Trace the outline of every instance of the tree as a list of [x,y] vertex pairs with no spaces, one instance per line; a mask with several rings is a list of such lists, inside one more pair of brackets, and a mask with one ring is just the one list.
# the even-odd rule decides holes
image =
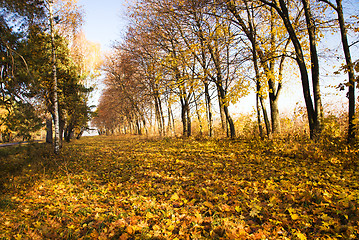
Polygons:
[[[138,75],[137,64],[129,53],[121,49],[114,49],[114,53],[108,56],[104,64],[104,69],[106,73],[105,81],[106,87],[105,91],[102,95],[95,122],[94,123],[99,126],[104,125],[105,129],[110,129],[112,133],[117,129],[128,126],[138,134],[142,135],[142,130],[144,127],[147,133],[146,127],[145,110],[149,104],[152,105],[148,98],[150,96],[146,92],[147,88],[143,83]],[[109,119],[114,119],[118,118],[118,120],[109,121],[105,120],[104,115]],[[111,103],[113,107],[111,109]]]
[[291,3],[287,3],[283,0],[274,1],[260,0],[263,3],[274,9],[281,18],[286,28],[296,53],[295,58],[300,71],[303,93],[307,111],[311,139],[319,139],[322,129],[322,123],[323,111],[321,101],[319,78],[319,63],[316,48],[316,30],[310,7],[310,4],[308,0],[302,0],[301,2],[303,6],[307,28],[308,38],[310,49],[311,65],[310,63],[311,68],[312,94],[313,92],[314,104],[311,95],[311,91],[310,89],[308,69],[306,65],[304,50],[298,36],[291,18],[289,8]]
[[[0,14],[0,65],[1,69],[0,84],[0,108],[5,111],[1,114],[3,127],[6,126],[7,132],[11,131],[20,136],[28,136],[33,131],[37,131],[39,124],[39,118],[33,114],[38,113],[36,109],[37,101],[33,101],[31,93],[28,92],[28,87],[31,82],[30,79],[25,79],[18,76],[18,72],[23,70],[28,71],[28,65],[26,60],[18,50],[22,40],[26,35],[31,26],[43,20],[45,15],[42,1],[32,0],[26,1],[13,1],[5,0],[0,2],[1,11]],[[16,122],[20,125],[16,127],[14,124]]]
[[[83,85],[89,76],[95,76],[93,68],[97,60],[89,60],[88,54],[92,54],[95,48],[87,49],[87,54],[81,54],[80,43],[78,39],[79,34],[78,30],[82,20],[82,13],[80,8],[76,5],[76,1],[64,1],[60,0],[38,1],[33,0],[25,1],[5,1],[0,2],[1,7],[6,10],[1,12],[0,21],[0,28],[5,31],[0,40],[1,48],[1,99],[0,104],[11,111],[6,112],[17,113],[16,109],[23,109],[24,113],[28,115],[32,112],[42,117],[48,114],[40,113],[39,109],[45,109],[50,112],[55,123],[55,133],[54,150],[57,154],[64,131],[68,141],[75,131],[81,132],[87,127],[87,122],[90,117],[90,109],[87,105],[87,99],[91,89]],[[6,21],[17,18],[16,23],[21,22],[20,27]],[[34,129],[29,121],[26,121],[30,129]],[[39,120],[34,115],[28,119]],[[82,46],[89,45],[85,40]],[[48,75],[52,71],[52,76]]]
[[343,9],[342,0],[336,0],[335,3],[328,0],[318,0],[327,4],[336,11],[338,18],[338,22],[340,30],[341,40],[346,63],[345,70],[348,74],[348,97],[349,101],[348,120],[349,118],[348,125],[348,137],[347,135],[348,142],[353,142],[355,139],[355,83],[354,66],[351,55],[350,48],[347,35],[347,31],[346,22],[345,22]]
[[48,4],[49,16],[50,29],[51,41],[52,62],[53,82],[53,103],[54,109],[53,113],[54,129],[55,134],[54,137],[54,150],[55,154],[59,154],[60,150],[60,120],[59,115],[58,98],[57,77],[56,55],[55,46],[54,20],[53,11],[53,2],[52,0],[48,0],[47,3]]
[[[67,142],[72,137],[75,130],[80,132],[87,128],[87,122],[90,117],[90,109],[87,104],[88,95],[92,89],[84,86],[83,79],[87,75],[81,75],[81,68],[73,61],[70,50],[68,47],[67,40],[57,35],[54,39],[57,53],[56,62],[56,72],[59,94],[58,93],[59,111],[59,117],[61,124],[59,130],[59,136],[62,137],[64,132]],[[17,78],[22,79],[31,79],[29,86],[26,90],[39,102],[46,106],[46,110],[54,117],[53,79],[52,71],[53,69],[53,64],[47,60],[52,58],[51,36],[37,27],[33,27],[26,41],[23,41],[18,50],[27,59],[28,67],[27,71],[17,71]],[[48,127],[53,127],[50,123]]]
[[[0,122],[3,122],[5,127],[4,132],[12,132],[16,134],[16,137],[20,137],[24,140],[31,140],[31,133],[35,132],[41,129],[43,125],[42,122],[41,114],[38,113],[38,110],[35,109],[34,106],[28,103],[14,102],[12,106],[7,108],[7,112],[1,118]],[[10,141],[10,138],[6,139]]]

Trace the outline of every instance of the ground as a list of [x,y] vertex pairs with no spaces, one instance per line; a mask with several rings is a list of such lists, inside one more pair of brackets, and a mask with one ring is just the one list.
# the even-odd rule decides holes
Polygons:
[[0,237],[6,239],[286,239],[359,239],[359,152],[356,148],[333,142],[323,144],[302,140],[281,139],[277,140],[236,140],[149,138],[132,136],[110,137],[84,137],[65,145],[60,156],[52,155],[52,145],[38,144],[0,148]]

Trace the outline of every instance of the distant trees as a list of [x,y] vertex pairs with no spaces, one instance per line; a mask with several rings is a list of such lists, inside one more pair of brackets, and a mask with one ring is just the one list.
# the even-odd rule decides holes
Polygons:
[[[262,126],[263,121],[268,136],[280,134],[279,97],[286,77],[289,73],[284,70],[295,61],[297,67],[291,71],[299,72],[306,109],[311,139],[320,139],[323,126],[323,110],[320,87],[320,62],[317,48],[320,43],[321,30],[328,24],[317,15],[326,11],[325,5],[309,0],[284,1],[260,0],[221,1],[167,0],[156,1],[142,0],[133,5],[130,17],[132,24],[129,28],[127,37],[124,42],[115,47],[116,55],[109,58],[120,58],[131,64],[131,77],[122,76],[122,81],[127,83],[118,91],[108,81],[111,77],[107,73],[107,89],[101,100],[104,104],[113,98],[108,92],[116,93],[123,97],[130,92],[132,102],[142,102],[143,95],[147,97],[146,114],[140,112],[135,108],[129,109],[127,105],[117,104],[118,108],[117,113],[124,112],[141,115],[143,124],[147,122],[151,124],[153,119],[157,122],[157,128],[160,135],[171,133],[165,129],[174,128],[172,107],[177,102],[180,107],[179,111],[184,136],[191,136],[192,119],[196,117],[201,134],[205,125],[209,136],[213,136],[214,112],[218,111],[223,133],[232,138],[236,136],[236,131],[234,121],[230,113],[229,106],[248,94],[250,89],[254,89],[257,96],[257,116],[260,135],[264,134]],[[342,13],[341,1],[337,0],[336,4],[322,0],[326,4],[332,7],[338,14],[339,21],[349,78],[349,139],[354,138],[355,82],[353,72],[353,61],[348,57],[349,45],[345,39],[345,20]],[[142,95],[132,94],[136,85],[145,90]],[[218,108],[213,105],[214,100],[218,100]],[[267,100],[270,108],[270,114],[267,113]],[[208,124],[203,124],[203,113]],[[101,120],[98,115],[97,124],[106,120]],[[151,118],[153,108],[155,118]],[[107,62],[105,69],[109,74]],[[102,112],[100,103],[98,112]],[[115,66],[118,71],[122,67]]]

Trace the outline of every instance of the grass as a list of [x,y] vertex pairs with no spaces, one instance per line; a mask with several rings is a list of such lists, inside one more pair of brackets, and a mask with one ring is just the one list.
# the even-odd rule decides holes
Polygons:
[[359,151],[342,143],[318,144],[307,141],[273,140],[237,140],[149,139],[131,136],[121,137],[99,137],[82,138],[65,145],[60,156],[53,155],[51,146],[44,144],[34,144],[0,149],[0,220],[0,236],[4,239],[355,239],[359,238]]

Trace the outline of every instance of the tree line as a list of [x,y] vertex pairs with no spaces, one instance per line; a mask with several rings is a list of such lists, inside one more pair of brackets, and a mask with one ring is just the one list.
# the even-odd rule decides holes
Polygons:
[[[88,105],[88,99],[92,89],[89,83],[90,79],[96,76],[96,68],[100,54],[98,45],[88,41],[81,29],[84,13],[75,0],[1,0],[0,5],[1,9],[0,14],[0,64],[1,68],[0,89],[0,119],[1,141],[9,141],[14,137],[29,139],[32,133],[42,129],[46,124],[47,130],[46,142],[54,142],[56,152],[58,153],[63,138],[67,141],[74,137],[79,137],[88,127],[88,122],[92,115],[91,106]],[[55,132],[51,129],[55,125]]]
[[[355,91],[357,79],[355,73],[359,67],[351,53],[358,41],[352,34],[358,31],[358,15],[344,12],[346,6],[355,6],[354,2],[338,0],[297,0],[293,1],[277,0],[140,0],[130,7],[129,19],[130,23],[124,40],[116,44],[106,59],[104,65],[106,88],[103,93],[93,122],[101,133],[128,132],[142,134],[155,125],[160,136],[173,134],[175,127],[174,111],[180,112],[180,120],[184,136],[192,136],[192,121],[197,120],[201,135],[206,128],[208,136],[213,136],[215,113],[218,108],[222,132],[232,138],[237,137],[233,116],[228,107],[253,91],[256,95],[256,110],[258,130],[261,136],[271,136],[280,134],[281,130],[280,122],[279,99],[286,77],[297,73],[301,83],[308,125],[311,139],[320,139],[323,129],[323,107],[321,93],[321,62],[317,47],[327,44],[320,40],[329,32],[340,36],[343,56],[345,60],[338,71],[347,74],[347,80],[339,86],[347,88],[348,105],[347,138],[351,143],[355,138]],[[290,88],[290,84],[285,85]]]

